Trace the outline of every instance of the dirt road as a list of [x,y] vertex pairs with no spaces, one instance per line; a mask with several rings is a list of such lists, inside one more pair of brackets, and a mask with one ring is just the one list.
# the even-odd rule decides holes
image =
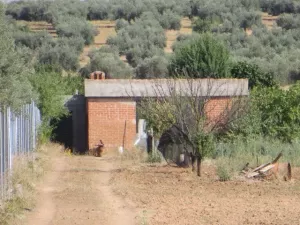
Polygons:
[[43,183],[38,188],[39,194],[36,207],[32,212],[28,214],[26,224],[31,225],[97,225],[131,225],[135,224],[135,217],[136,213],[134,208],[112,192],[111,187],[110,180],[113,167],[109,157],[99,158],[88,156],[70,156],[60,155],[53,158],[52,168],[46,176]]

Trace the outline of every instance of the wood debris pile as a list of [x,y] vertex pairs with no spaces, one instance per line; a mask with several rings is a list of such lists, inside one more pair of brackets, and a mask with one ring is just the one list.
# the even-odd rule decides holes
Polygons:
[[273,161],[265,164],[260,165],[260,166],[253,169],[249,168],[249,164],[248,162],[244,168],[243,168],[242,172],[245,176],[245,177],[249,179],[254,178],[259,178],[263,179],[272,178],[282,179],[286,181],[291,180],[292,175],[291,172],[291,167],[290,163],[279,163],[278,160],[282,157],[282,153],[280,153]]

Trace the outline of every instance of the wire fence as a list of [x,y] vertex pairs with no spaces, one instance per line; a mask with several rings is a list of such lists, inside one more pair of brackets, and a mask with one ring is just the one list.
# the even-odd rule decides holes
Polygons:
[[0,196],[0,200],[4,200],[8,198],[9,182],[9,176],[13,168],[13,158],[18,155],[27,155],[35,149],[37,140],[37,130],[40,124],[41,120],[40,112],[33,101],[32,104],[24,105],[19,112],[15,113],[9,108],[1,110],[0,108],[0,186],[1,190]]

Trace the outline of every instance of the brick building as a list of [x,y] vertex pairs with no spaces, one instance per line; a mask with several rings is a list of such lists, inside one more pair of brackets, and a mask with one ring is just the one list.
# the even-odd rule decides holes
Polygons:
[[[159,90],[161,96],[168,96],[170,92],[170,86],[174,88],[180,93],[184,95],[194,95],[190,93],[192,83],[185,79],[171,80],[165,79],[153,80],[103,79],[87,79],[85,82],[85,90],[87,117],[87,135],[88,149],[93,149],[100,139],[104,142],[106,148],[116,148],[120,146],[125,146],[125,148],[131,148],[136,138],[137,128],[136,102],[143,97],[157,97],[157,90]],[[236,96],[248,96],[248,80],[244,79],[194,79],[193,84],[197,89],[197,97],[207,96],[209,92],[210,99],[207,108],[207,116],[212,120],[218,117],[224,110],[230,100]],[[170,83],[173,82],[171,86]]]

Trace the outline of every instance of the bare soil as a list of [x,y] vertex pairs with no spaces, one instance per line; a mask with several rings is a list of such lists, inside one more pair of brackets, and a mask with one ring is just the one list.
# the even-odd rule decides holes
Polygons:
[[267,180],[261,181],[244,179],[236,176],[232,181],[222,182],[218,181],[213,161],[205,161],[202,168],[202,177],[200,178],[188,168],[185,169],[163,164],[152,164],[140,163],[142,157],[139,153],[139,158],[129,155],[122,157],[107,154],[101,158],[90,156],[72,156],[61,154],[52,156],[52,168],[47,174],[43,182],[38,187],[39,193],[36,208],[28,214],[23,224],[34,225],[79,225],[83,224],[94,225],[113,225],[117,224],[124,225],[144,224],[151,225],[165,224],[169,225],[210,224],[238,225],[243,224],[271,224],[275,225],[290,224],[300,224],[300,168],[292,168],[293,180],[289,182],[277,180]]
[[201,178],[192,173],[190,169],[185,169],[168,166],[137,165],[129,167],[127,166],[115,173],[112,180],[115,192],[134,203],[139,210],[138,223],[152,225],[160,224],[177,225],[202,224],[228,224],[232,225],[249,224],[276,224],[280,225],[287,224],[300,224],[300,169],[293,168],[294,178],[292,182],[285,182],[277,180],[262,181],[248,180],[235,178],[233,181],[223,182],[218,181],[213,164],[206,163],[203,167],[203,174]]
[[112,190],[110,181],[111,175],[114,171],[110,157],[98,158],[91,156],[69,156],[60,154],[52,159],[52,168],[47,174],[43,183],[39,185],[38,189],[39,193],[36,207],[32,212],[28,213],[26,221],[22,224],[35,225],[81,225],[85,224],[92,225],[101,224],[106,225],[130,225],[135,224],[135,217],[136,213],[134,207],[129,204],[115,194]]
[[277,25],[276,23],[276,19],[277,20],[279,16],[273,16],[267,13],[262,13],[262,22],[268,29],[272,29],[273,27]]

